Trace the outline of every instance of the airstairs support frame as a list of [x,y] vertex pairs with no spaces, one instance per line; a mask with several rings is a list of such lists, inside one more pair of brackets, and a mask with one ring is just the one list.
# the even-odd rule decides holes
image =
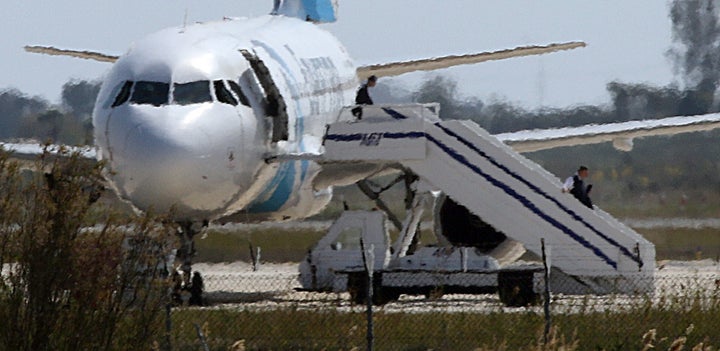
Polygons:
[[428,194],[419,194],[415,193],[415,190],[412,190],[414,195],[409,209],[407,209],[405,219],[403,223],[402,229],[396,241],[393,245],[393,259],[397,259],[406,256],[411,251],[411,247],[416,240],[416,236],[419,235],[419,231],[420,221],[422,218],[427,201]]
[[[367,179],[363,179],[356,184],[361,191],[370,199],[374,201],[377,207],[385,213],[387,217],[399,232],[398,238],[392,245],[393,258],[396,259],[405,256],[412,251],[413,244],[417,242],[419,233],[420,222],[426,206],[429,203],[428,198],[432,196],[427,189],[423,189],[418,176],[406,170],[386,185],[381,187],[379,185],[373,184]],[[394,214],[380,197],[383,192],[387,190],[404,180],[405,200],[404,199],[406,213],[405,217],[402,221]],[[373,189],[379,187],[378,190]]]
[[403,178],[397,177],[395,181],[391,182],[388,186],[384,187],[377,191],[374,190],[367,179],[363,179],[356,183],[358,187],[369,199],[374,201],[375,205],[381,210],[386,213],[387,217],[395,227],[395,228],[402,231],[402,223],[395,214],[394,214],[380,197],[380,194],[391,187]]

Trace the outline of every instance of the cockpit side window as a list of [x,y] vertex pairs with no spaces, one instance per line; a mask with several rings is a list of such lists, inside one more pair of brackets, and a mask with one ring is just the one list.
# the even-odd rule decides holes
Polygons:
[[121,88],[115,97],[114,101],[111,106],[112,107],[116,107],[121,105],[128,101],[128,100],[130,96],[133,83],[132,81],[125,81],[122,86]]
[[239,99],[240,102],[244,105],[250,107],[250,105],[249,101],[241,89],[237,82],[230,80],[228,81],[227,81],[230,88],[235,94]]
[[216,97],[219,102],[229,104],[235,106],[239,103],[237,101],[235,98],[226,87],[222,80],[215,80],[213,83]]
[[135,83],[135,87],[132,93],[131,102],[138,104],[150,104],[156,106],[160,106],[168,103],[169,84],[167,83],[144,81],[139,81]]
[[198,81],[186,83],[175,83],[173,95],[174,103],[181,105],[186,105],[213,101],[210,90],[210,82],[206,80]]

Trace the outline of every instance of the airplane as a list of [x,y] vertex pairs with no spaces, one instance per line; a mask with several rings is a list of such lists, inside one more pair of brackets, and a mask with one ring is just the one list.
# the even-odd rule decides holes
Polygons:
[[[577,48],[586,45],[580,42],[518,48],[511,50],[362,67],[356,67],[341,43],[329,33],[305,20],[308,15],[299,1],[276,2],[271,15],[248,19],[230,19],[165,29],[137,41],[122,57],[41,47],[26,47],[26,51],[50,54],[62,54],[114,63],[102,84],[93,115],[98,158],[108,162],[110,183],[120,196],[140,209],[166,210],[174,206],[178,220],[199,221],[218,218],[242,211],[255,220],[270,220],[304,218],[321,210],[332,197],[329,189],[313,189],[311,182],[320,171],[318,165],[305,161],[268,164],[264,161],[267,154],[318,153],[325,125],[337,121],[339,108],[352,104],[360,79],[374,74],[385,77],[415,71]],[[323,10],[334,15],[334,5],[327,1]]]
[[[335,20],[337,5],[332,1],[276,0],[270,14],[254,18],[227,18],[217,21],[164,29],[137,40],[123,56],[39,46],[26,46],[28,52],[70,56],[113,63],[100,89],[93,114],[96,149],[87,151],[86,156],[107,162],[107,181],[112,190],[139,210],[165,211],[171,208],[192,252],[192,238],[203,224],[215,221],[271,221],[307,218],[321,211],[332,199],[332,186],[350,184],[376,173],[376,169],[347,171],[305,159],[267,162],[279,155],[320,154],[326,125],[343,120],[341,108],[354,104],[355,93],[362,80],[372,75],[386,77],[422,70],[432,70],[466,64],[573,49],[585,46],[583,42],[518,47],[513,49],[357,67],[337,38],[315,24]],[[532,144],[553,147],[612,140],[618,147],[629,149],[632,138],[669,132],[713,129],[720,125],[720,116],[703,116],[692,120],[684,119],[608,126],[582,129],[509,133],[498,137],[521,152],[537,150],[543,146],[522,147]],[[21,145],[3,144],[21,154],[36,154],[37,150],[22,151]]]

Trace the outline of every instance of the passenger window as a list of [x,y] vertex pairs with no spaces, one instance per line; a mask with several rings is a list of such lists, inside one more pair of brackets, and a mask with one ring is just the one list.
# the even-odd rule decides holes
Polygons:
[[249,101],[242,91],[239,85],[234,81],[230,80],[231,81],[228,81],[230,88],[237,96],[242,104],[246,106],[250,107]]
[[131,90],[133,83],[132,81],[125,81],[124,83],[115,97],[114,101],[111,106],[116,107],[121,105],[128,101],[129,98],[131,93]]
[[160,106],[168,103],[169,84],[167,83],[143,81],[139,81],[135,83],[135,87],[132,95],[131,102],[138,104],[150,104],[156,106]]
[[235,106],[237,105],[237,101],[226,87],[222,80],[217,80],[213,82],[214,86],[215,92],[216,97],[219,102],[229,104]]
[[181,105],[186,105],[213,101],[210,91],[209,81],[205,80],[203,81],[199,81],[187,83],[175,83],[173,95],[174,99],[174,103]]

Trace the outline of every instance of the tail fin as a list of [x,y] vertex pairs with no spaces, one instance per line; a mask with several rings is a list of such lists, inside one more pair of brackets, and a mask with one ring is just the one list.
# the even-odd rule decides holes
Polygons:
[[336,21],[337,5],[337,0],[275,0],[272,14],[278,14],[292,17],[296,17],[307,21],[311,21],[317,23],[328,23]]

